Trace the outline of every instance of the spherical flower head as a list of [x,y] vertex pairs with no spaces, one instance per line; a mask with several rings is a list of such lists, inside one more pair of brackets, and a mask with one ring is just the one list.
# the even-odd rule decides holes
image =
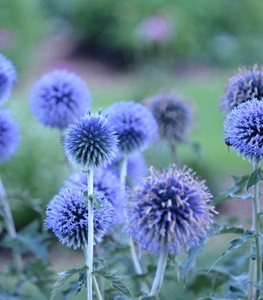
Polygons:
[[63,129],[81,117],[88,111],[90,103],[90,96],[85,82],[75,74],[67,71],[54,71],[45,75],[38,80],[32,88],[30,102],[32,111],[38,121],[44,125],[59,129]]
[[120,102],[112,105],[109,109],[109,120],[116,130],[118,135],[119,143],[119,147],[122,154],[128,154],[137,151],[142,150],[147,147],[150,142],[157,137],[157,124],[151,112],[145,107],[142,104],[133,102]]
[[177,95],[176,94],[167,92],[168,93],[159,94],[153,97],[146,102],[152,112],[158,124],[159,133],[159,137],[170,142],[180,142],[185,141],[189,133],[190,126],[192,122],[192,109],[189,103],[184,100]]
[[[62,190],[59,194],[54,197],[48,205],[46,212],[45,227],[53,232],[60,242],[68,247],[72,247],[76,249],[81,247],[88,242],[88,208],[84,201],[85,199],[84,192],[85,190],[75,185],[69,187]],[[107,200],[105,196],[99,193],[94,194],[95,199],[94,210],[94,237],[96,242],[98,242],[102,239],[104,235],[108,233],[112,226],[114,221],[113,210],[111,203]]]
[[11,61],[6,58],[5,56],[0,53],[0,104],[4,103],[8,98],[9,97],[14,83],[16,79],[16,71]]
[[12,119],[11,114],[7,111],[1,111],[0,114],[0,165],[11,158],[16,151],[18,146],[19,140],[19,129],[17,123]]
[[70,161],[85,168],[89,168],[91,166],[100,166],[108,164],[115,158],[117,151],[118,139],[115,130],[108,121],[107,117],[100,114],[87,114],[80,120],[69,127],[64,138],[64,147],[66,155]]
[[244,68],[239,70],[237,74],[230,78],[223,97],[222,99],[221,108],[227,112],[230,112],[233,108],[242,103],[253,98],[259,99],[263,99],[263,67],[254,66],[252,69],[248,69]]
[[132,235],[140,247],[156,254],[159,254],[162,246],[166,245],[170,255],[174,255],[184,250],[186,251],[193,246],[199,245],[200,239],[206,236],[207,231],[213,219],[214,209],[209,203],[212,196],[203,182],[195,178],[195,174],[189,169],[176,169],[174,165],[169,171],[156,171],[152,169],[150,176],[146,178],[139,186],[132,190],[131,195],[132,202],[130,212],[130,229]]
[[231,146],[237,150],[239,154],[242,154],[250,160],[258,162],[263,159],[263,102],[257,99],[253,99],[239,105],[230,112],[227,117],[224,124],[225,141],[227,145]]
[[[120,188],[120,185],[118,177],[114,173],[108,169],[104,168],[100,168],[95,170],[94,175],[94,190],[104,195],[106,198],[112,205],[114,209],[114,217],[116,217],[116,222],[121,223],[124,219],[124,217],[127,204],[127,199],[124,190]],[[84,173],[76,173],[71,175],[65,183],[65,187],[75,184],[80,187],[87,188],[87,175]]]

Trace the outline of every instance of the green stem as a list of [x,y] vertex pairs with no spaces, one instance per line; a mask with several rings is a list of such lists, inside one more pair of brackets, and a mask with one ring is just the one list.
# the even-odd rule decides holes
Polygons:
[[88,207],[88,243],[85,243],[84,247],[85,261],[87,268],[87,300],[92,300],[92,280],[93,264],[93,260],[94,232],[94,212],[93,208],[94,204],[93,201],[93,197],[89,197],[93,195],[93,169],[94,168],[90,167],[87,173],[88,191],[88,196],[87,203],[86,203]]
[[151,289],[150,296],[155,297],[157,297],[158,296],[161,289],[162,284],[166,267],[167,263],[168,253],[168,248],[166,244],[167,243],[163,243],[163,246],[160,253],[158,264],[154,280],[153,284]]
[[172,157],[172,162],[176,164],[178,163],[177,158],[177,148],[175,142],[171,142],[170,145]]
[[101,300],[103,300],[103,298],[101,294],[97,280],[95,276],[93,276],[93,278],[94,284],[98,299]]
[[[15,227],[14,222],[9,204],[4,186],[2,181],[0,177],[0,198],[2,203],[5,219],[7,230],[10,236],[14,239],[17,237],[17,233]],[[13,250],[13,254],[15,262],[16,270],[18,276],[20,279],[22,274],[21,274],[23,267],[23,263],[21,255],[17,252],[18,251]]]

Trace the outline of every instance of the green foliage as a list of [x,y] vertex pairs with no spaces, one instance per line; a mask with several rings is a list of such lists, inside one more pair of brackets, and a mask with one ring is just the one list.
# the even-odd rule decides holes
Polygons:
[[260,181],[263,180],[263,171],[259,168],[256,169],[256,170],[252,172],[252,173],[249,177],[247,185],[247,190],[251,187],[256,184]]

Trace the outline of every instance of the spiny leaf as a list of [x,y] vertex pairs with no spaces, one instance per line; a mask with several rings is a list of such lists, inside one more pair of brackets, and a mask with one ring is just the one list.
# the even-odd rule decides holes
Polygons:
[[254,171],[253,171],[248,180],[247,186],[247,190],[251,187],[256,184],[260,181],[263,180],[263,171],[259,168]]
[[67,280],[74,275],[79,274],[85,272],[86,272],[87,268],[86,266],[82,266],[78,265],[74,268],[71,268],[65,271],[61,272],[60,272],[57,274],[59,277],[58,281],[54,284],[53,289],[51,295],[51,300],[53,300],[56,295],[61,287],[62,287]]
[[127,286],[124,281],[115,280],[111,282],[112,287],[119,291],[123,294],[130,297],[131,295],[132,297],[130,289]]

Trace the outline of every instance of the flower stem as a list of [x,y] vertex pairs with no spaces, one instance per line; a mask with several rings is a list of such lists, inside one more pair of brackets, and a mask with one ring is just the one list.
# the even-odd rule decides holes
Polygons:
[[164,243],[160,253],[158,264],[154,280],[153,284],[151,289],[150,296],[155,297],[157,297],[160,291],[162,284],[166,267],[167,263],[168,253],[168,248],[166,244],[167,243]]
[[[14,222],[11,211],[8,201],[5,189],[2,181],[0,177],[0,198],[2,203],[5,219],[6,224],[7,226],[7,230],[10,236],[14,239],[16,238],[17,234],[15,227]],[[21,274],[23,267],[23,263],[21,255],[15,250],[13,250],[13,254],[15,262],[16,270],[18,276],[20,279],[22,274]]]
[[171,142],[170,145],[172,158],[172,162],[176,164],[177,164],[177,148],[175,142]]
[[97,280],[95,276],[93,276],[94,285],[96,290],[97,296],[99,300],[103,300],[103,298],[99,289],[99,286]]
[[127,158],[128,157],[124,156],[121,162],[120,173],[120,181],[121,187],[124,191],[126,189],[126,185],[127,169]]
[[87,268],[87,300],[92,300],[92,283],[93,261],[93,257],[94,235],[94,216],[93,205],[94,207],[93,199],[92,194],[93,196],[93,167],[90,167],[87,173],[88,191],[88,197],[87,201],[88,209],[88,243],[85,243],[84,247],[85,261]]

